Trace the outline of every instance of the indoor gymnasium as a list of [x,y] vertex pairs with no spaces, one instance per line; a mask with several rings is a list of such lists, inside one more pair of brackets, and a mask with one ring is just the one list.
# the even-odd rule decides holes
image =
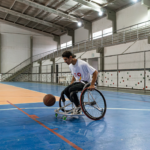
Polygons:
[[104,150],[149,150],[150,144],[150,38],[150,0],[0,0],[0,150]]

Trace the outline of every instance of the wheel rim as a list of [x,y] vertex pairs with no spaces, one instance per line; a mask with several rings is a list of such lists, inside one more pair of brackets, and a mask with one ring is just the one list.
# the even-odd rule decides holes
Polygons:
[[96,89],[95,89],[91,91],[86,88],[82,93],[80,97],[80,102],[82,110],[87,117],[93,120],[98,120],[104,117],[106,110],[106,102],[104,97],[101,92]]

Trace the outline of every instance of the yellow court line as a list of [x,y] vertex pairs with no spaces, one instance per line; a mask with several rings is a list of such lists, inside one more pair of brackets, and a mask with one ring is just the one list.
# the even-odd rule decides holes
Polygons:
[[[43,93],[42,93],[35,91],[30,90],[18,87],[12,86],[13,85],[8,85],[0,83],[0,105],[9,104],[7,101],[11,101],[13,104],[30,103],[43,102],[43,97],[47,94]],[[59,97],[55,95],[56,101],[59,101]]]

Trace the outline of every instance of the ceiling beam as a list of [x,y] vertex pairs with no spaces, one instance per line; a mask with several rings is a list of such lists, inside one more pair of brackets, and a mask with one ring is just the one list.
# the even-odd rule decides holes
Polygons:
[[63,17],[74,22],[77,22],[81,20],[81,19],[67,14],[57,10],[50,8],[45,6],[31,1],[23,0],[15,0],[21,3],[23,3],[32,7],[42,10],[46,12],[52,13],[61,17]]
[[30,21],[36,22],[36,23],[44,25],[49,27],[54,28],[61,30],[66,30],[67,32],[67,29],[58,25],[56,25],[52,23],[41,20],[27,15],[25,15],[21,13],[19,13],[15,11],[9,9],[3,8],[5,7],[0,7],[0,11],[11,14],[12,15],[23,18]]
[[94,3],[83,0],[72,0],[79,3],[85,6],[89,7],[94,10],[98,12],[99,12],[103,9],[106,9]]
[[[16,1],[17,0],[14,0],[10,8],[8,9],[12,9],[12,8],[14,5]],[[7,13],[4,18],[4,20],[5,20],[8,14],[9,13]]]
[[[72,13],[81,7],[82,5],[83,4],[78,4],[66,11],[69,15],[70,14]],[[55,18],[51,21],[54,23],[55,23],[59,22],[62,17],[59,17],[59,16]],[[73,23],[72,21],[71,24]],[[68,1],[70,0],[66,0]],[[56,8],[57,10],[57,7]]]
[[[34,16],[35,19],[41,12],[42,12],[44,11],[42,10],[38,11]],[[27,22],[28,23],[24,25],[27,26],[30,22],[31,21]],[[46,6],[50,3],[46,3],[45,6]],[[41,19],[44,20],[44,19],[45,18]],[[28,7],[30,7],[29,5]]]
[[46,36],[50,37],[54,37],[54,35],[44,32],[37,30],[27,27],[25,27],[22,25],[21,25],[11,22],[1,19],[0,18],[0,22],[10,25],[23,29],[33,32]]
[[79,3],[77,4],[68,10],[67,11],[68,14],[70,14],[74,12],[81,7],[82,7],[82,4]]
[[[27,6],[23,9],[22,14],[30,7],[30,6]],[[18,17],[14,23],[16,23],[18,21],[19,17]],[[33,1],[35,0],[31,0]]]
[[69,1],[71,0],[63,0],[63,1],[59,3],[56,7],[56,11],[57,10],[63,5]]
[[[66,0],[63,1],[57,5],[55,9],[57,10],[59,8],[67,2],[70,0],[64,1]],[[48,16],[52,14],[52,13],[47,12],[46,16],[41,20],[45,20]],[[40,12],[33,16],[36,17],[42,12],[44,11],[42,10],[40,10]],[[50,2],[49,0],[46,4],[45,2],[45,6],[49,5],[49,1]],[[25,25],[26,26],[29,22]],[[28,7],[29,7],[29,6],[28,5]],[[59,16],[58,15],[58,17],[59,17]],[[56,18],[57,18],[57,17],[56,16]],[[60,16],[60,18],[61,18],[61,17]]]

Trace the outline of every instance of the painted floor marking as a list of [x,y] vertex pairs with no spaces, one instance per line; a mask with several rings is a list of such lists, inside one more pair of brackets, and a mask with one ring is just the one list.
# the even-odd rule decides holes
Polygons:
[[[113,110],[128,110],[141,111],[150,111],[150,109],[140,109],[126,108],[108,108],[106,109]],[[60,107],[28,107],[26,108],[20,108],[21,110],[24,109],[56,109]],[[0,111],[11,110],[16,110],[19,108],[9,108],[5,109],[0,109]],[[71,106],[70,108],[72,108]],[[69,107],[68,106],[68,108],[69,108]]]
[[37,118],[39,117],[35,115],[30,115],[24,111],[20,108],[11,103],[12,102],[7,101],[9,104],[15,107],[19,110],[21,111],[29,117],[38,123],[45,128],[50,131],[57,136],[67,143],[74,148],[78,150],[84,150],[82,149],[67,139],[53,130],[54,129],[51,129],[36,119]]

